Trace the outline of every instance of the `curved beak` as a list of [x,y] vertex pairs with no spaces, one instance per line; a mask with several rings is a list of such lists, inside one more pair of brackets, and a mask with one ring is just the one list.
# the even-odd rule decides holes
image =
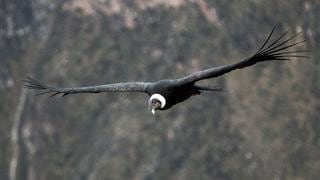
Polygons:
[[153,106],[151,102],[149,102],[149,104],[148,109],[151,110],[152,114],[155,115],[155,111],[156,111],[155,107]]
[[155,115],[156,110],[158,110],[160,108],[161,104],[160,103],[152,104],[150,101],[149,106],[149,110],[151,110],[152,114]]

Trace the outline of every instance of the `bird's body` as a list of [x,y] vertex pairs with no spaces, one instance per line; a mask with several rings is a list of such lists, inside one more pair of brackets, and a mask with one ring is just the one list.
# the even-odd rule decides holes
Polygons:
[[170,108],[174,105],[176,104],[184,101],[193,95],[200,94],[200,90],[192,83],[180,86],[176,85],[176,80],[161,80],[148,85],[148,86],[146,90],[147,94],[151,97],[154,94],[159,94],[164,97],[166,101],[166,105],[162,108],[158,109],[161,110],[165,110]]
[[64,96],[69,94],[82,93],[118,92],[141,92],[146,93],[150,96],[149,103],[149,108],[153,113],[157,110],[165,110],[170,108],[176,104],[184,101],[194,95],[200,94],[203,91],[219,91],[221,88],[213,88],[200,86],[196,84],[198,81],[218,77],[237,69],[241,69],[255,64],[260,62],[289,60],[292,58],[306,58],[308,57],[300,53],[308,52],[305,50],[288,50],[305,41],[292,42],[300,33],[283,40],[287,32],[286,32],[272,42],[270,43],[269,41],[276,27],[274,27],[266,40],[259,50],[252,56],[243,60],[232,64],[216,67],[193,73],[187,76],[177,79],[169,79],[152,82],[130,82],[110,84],[94,86],[71,88],[57,88],[50,86],[48,86],[40,82],[29,77],[25,81],[25,88],[40,90],[39,95],[44,94],[51,93],[51,97],[60,94]]

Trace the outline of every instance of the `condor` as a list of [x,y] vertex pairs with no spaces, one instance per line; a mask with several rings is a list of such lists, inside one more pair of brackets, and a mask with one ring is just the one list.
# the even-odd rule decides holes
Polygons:
[[203,87],[196,84],[198,81],[218,77],[237,69],[241,69],[255,64],[260,62],[271,61],[282,61],[289,60],[292,58],[309,58],[304,53],[309,52],[306,50],[289,50],[300,44],[306,41],[305,40],[299,41],[296,40],[300,33],[288,37],[286,36],[288,32],[283,33],[282,35],[270,42],[270,40],[277,26],[275,26],[263,44],[253,56],[238,62],[232,64],[211,68],[188,75],[179,79],[170,79],[153,82],[128,82],[102,85],[70,88],[60,88],[49,86],[30,77],[24,80],[24,87],[30,89],[38,90],[39,91],[38,95],[47,94],[51,94],[50,97],[60,94],[64,96],[77,93],[89,93],[112,92],[141,92],[146,93],[150,96],[149,103],[149,109],[154,115],[157,110],[165,110],[170,108],[174,105],[184,101],[194,95],[198,95],[203,91],[219,91],[220,88]]

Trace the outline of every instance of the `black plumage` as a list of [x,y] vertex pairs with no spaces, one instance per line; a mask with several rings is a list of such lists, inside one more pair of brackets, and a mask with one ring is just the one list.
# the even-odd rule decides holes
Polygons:
[[165,110],[170,108],[176,104],[184,101],[190,97],[201,93],[201,91],[218,91],[222,89],[218,88],[203,87],[195,84],[197,81],[221,76],[231,71],[247,67],[260,62],[271,61],[280,61],[289,60],[292,58],[308,58],[304,53],[309,52],[305,50],[289,50],[293,47],[306,41],[305,40],[297,41],[296,40],[300,33],[286,38],[287,31],[276,39],[270,42],[272,36],[277,26],[275,26],[259,50],[251,57],[232,64],[211,68],[188,75],[179,79],[174,79],[162,80],[154,82],[133,82],[119,83],[95,86],[71,88],[58,88],[46,85],[30,77],[24,80],[24,88],[39,90],[39,95],[46,94],[50,94],[50,97],[60,94],[64,96],[77,93],[89,93],[112,92],[141,92],[146,93],[151,97],[149,100],[149,106],[153,113],[157,110]]

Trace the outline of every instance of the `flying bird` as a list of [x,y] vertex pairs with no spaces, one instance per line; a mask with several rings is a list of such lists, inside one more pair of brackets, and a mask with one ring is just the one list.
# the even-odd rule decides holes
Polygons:
[[262,45],[255,54],[250,57],[232,64],[225,65],[211,68],[193,73],[184,77],[176,79],[167,79],[154,82],[129,82],[109,84],[93,86],[64,88],[49,86],[28,76],[24,81],[24,87],[30,89],[38,90],[39,91],[38,95],[48,94],[52,97],[60,94],[64,96],[71,94],[82,93],[120,92],[141,92],[149,95],[148,107],[154,115],[157,110],[166,110],[177,104],[186,100],[194,95],[198,95],[204,91],[220,91],[221,89],[217,88],[202,86],[196,84],[198,81],[218,77],[237,69],[248,67],[260,62],[273,61],[282,61],[289,60],[293,58],[309,58],[304,53],[309,52],[306,50],[295,50],[292,48],[306,41],[304,40],[298,41],[297,38],[301,33],[296,34],[288,37],[288,31],[274,39],[272,37],[277,26],[275,26]]

